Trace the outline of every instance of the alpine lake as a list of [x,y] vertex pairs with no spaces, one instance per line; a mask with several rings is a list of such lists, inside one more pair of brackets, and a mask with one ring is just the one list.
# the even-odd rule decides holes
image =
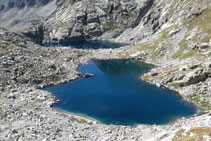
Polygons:
[[[155,124],[160,125],[168,123],[178,118],[190,116],[197,113],[197,108],[196,106],[185,101],[175,93],[171,91],[160,88],[145,82],[138,77],[147,72],[155,66],[143,63],[133,59],[123,59],[121,60],[92,60],[86,65],[81,65],[78,67],[78,71],[84,73],[90,73],[95,75],[92,77],[84,78],[80,78],[71,82],[45,88],[42,90],[48,91],[54,94],[60,102],[54,105],[53,107],[64,111],[81,115],[94,119],[104,124],[126,125],[131,126],[139,124]],[[96,42],[76,42],[70,45],[74,44],[76,48],[91,48],[95,49],[100,48],[118,48],[127,44],[114,43],[105,41],[98,41]]]

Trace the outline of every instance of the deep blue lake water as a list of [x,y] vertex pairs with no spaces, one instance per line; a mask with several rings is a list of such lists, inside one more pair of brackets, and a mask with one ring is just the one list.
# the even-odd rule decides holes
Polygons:
[[42,44],[43,46],[48,47],[55,47],[66,46],[70,46],[74,48],[83,49],[92,49],[107,48],[118,48],[120,47],[130,45],[126,43],[120,43],[108,41],[86,41],[84,42],[72,42],[57,44]]
[[62,84],[46,88],[43,90],[49,91],[56,95],[56,97],[62,101],[53,106],[55,107],[69,112],[85,115],[95,119],[105,124],[131,125],[140,124],[165,124],[179,117],[188,116],[195,114],[197,110],[195,106],[182,100],[179,96],[170,91],[162,89],[144,82],[137,77],[154,67],[151,65],[140,63],[134,60],[110,60],[108,61],[90,61],[87,65],[78,67],[78,71],[85,73],[90,73],[94,74],[94,77],[85,78],[81,78],[66,84]]

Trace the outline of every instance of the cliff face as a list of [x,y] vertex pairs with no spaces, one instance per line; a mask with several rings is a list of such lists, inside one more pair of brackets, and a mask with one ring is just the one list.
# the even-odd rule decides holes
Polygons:
[[[89,0],[85,1],[77,0],[44,0],[46,1],[40,0],[35,1],[27,0],[13,0],[9,1],[0,1],[1,8],[0,13],[0,25],[8,28],[9,30],[25,32],[27,29],[26,35],[28,35],[34,39],[41,35],[36,33],[42,25],[44,31],[42,37],[43,35],[42,41],[36,41],[39,43],[44,42],[49,42],[53,43],[75,41],[94,40],[107,33],[110,38],[115,38],[119,36],[122,32],[131,27],[136,27],[140,22],[142,18],[147,12],[149,8],[153,5],[153,0],[139,0],[141,1],[133,0],[95,0],[97,1]],[[103,36],[102,39],[106,39]]]
[[75,0],[68,0],[61,3],[58,7],[55,13],[50,16],[46,22],[46,32],[49,34],[46,34],[44,42],[51,42],[55,43],[59,42],[80,41],[89,40],[93,40],[97,39],[104,34],[109,32],[109,37],[114,38],[118,37],[124,30],[132,26],[136,26],[140,21],[146,11],[152,6],[153,2],[152,0],[144,0],[140,1],[132,0],[113,0],[115,1],[107,0],[95,0],[97,1],[89,0],[85,1]]

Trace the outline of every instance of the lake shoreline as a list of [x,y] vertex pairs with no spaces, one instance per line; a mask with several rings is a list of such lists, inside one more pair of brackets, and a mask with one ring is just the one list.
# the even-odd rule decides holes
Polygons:
[[[197,114],[196,112],[197,110],[194,104],[187,103],[174,94],[172,91],[165,90],[149,84],[142,81],[135,77],[147,72],[152,66],[141,63],[140,64],[137,60],[131,59],[121,60],[99,60],[95,62],[90,62],[86,65],[79,68],[78,71],[85,73],[92,73],[94,77],[87,79],[82,79],[69,83],[51,87],[42,90],[48,91],[55,94],[60,101],[55,107],[68,111],[72,113],[71,109],[77,113],[77,112],[81,113],[86,116],[90,114],[101,121],[101,123],[107,124],[112,123],[110,124],[127,125],[131,126],[134,124],[153,124],[162,125],[173,120],[177,118],[176,115],[178,115],[178,117],[187,116],[191,114]],[[134,112],[130,113],[130,111],[126,112],[130,115],[134,115],[128,117],[127,121],[121,116],[113,117],[112,115],[125,113],[123,109],[127,109],[129,105],[133,108]],[[159,112],[165,111],[170,114],[163,113],[162,115],[158,114],[152,114],[155,112],[150,112],[144,111],[143,107],[148,107],[150,104],[151,110],[161,111]],[[86,109],[92,104],[96,105],[100,104],[100,105],[108,107],[112,107],[109,111],[96,107],[89,107],[92,109]],[[172,101],[173,105],[169,105],[169,108],[161,106],[159,109],[158,106],[163,104],[165,105],[169,103],[165,101]],[[118,84],[118,88],[118,92],[116,92],[116,85],[109,85],[111,81]],[[129,99],[128,106],[125,105],[119,106],[122,107],[117,109],[116,105],[121,105],[122,102],[126,104]],[[94,97],[91,99],[87,99],[87,101],[79,102],[86,97]],[[127,98],[122,97],[120,102],[117,97],[121,97],[123,93]],[[96,91],[102,92],[102,96],[99,97]],[[79,107],[76,105],[80,105],[81,110],[69,107]],[[138,111],[142,111],[145,112],[145,115],[140,115]],[[152,103],[148,104],[151,100],[156,102],[154,103],[160,103],[157,105]],[[96,113],[106,112],[104,116]],[[144,93],[149,93],[153,94],[150,97]],[[108,104],[103,101],[110,101],[114,101]],[[77,99],[74,98],[73,94],[77,94]],[[133,89],[137,89],[135,91],[131,91],[131,84]],[[155,116],[158,118],[151,118],[151,114]],[[146,102],[141,102],[142,98],[144,98]],[[116,110],[114,112],[112,109],[116,107]],[[78,104],[71,104],[71,101]],[[134,80],[129,78],[134,76]],[[89,89],[89,92],[83,91]],[[137,97],[134,100],[132,96]],[[172,118],[164,118],[168,116]],[[158,98],[164,96],[162,99]],[[180,110],[176,111],[175,108]],[[105,81],[109,79],[109,82]],[[108,86],[105,89],[104,86]],[[121,89],[125,89],[122,92]],[[173,110],[174,112],[169,112]],[[97,87],[97,90],[94,88]],[[115,95],[111,94],[115,93]],[[116,99],[115,101],[112,99]],[[91,111],[95,111],[94,113]]]

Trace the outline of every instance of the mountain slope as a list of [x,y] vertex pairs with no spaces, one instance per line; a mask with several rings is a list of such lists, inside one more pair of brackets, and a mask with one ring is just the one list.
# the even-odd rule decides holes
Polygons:
[[188,1],[176,0],[172,1],[164,0],[156,3],[145,16],[138,26],[132,30],[127,30],[115,40],[118,41],[127,41],[132,39],[134,45],[124,49],[120,55],[123,57],[134,57],[160,66],[144,76],[142,78],[149,82],[153,83],[159,86],[174,90],[178,92],[187,100],[195,103],[207,109],[211,109],[211,77],[210,79],[211,70],[211,4],[209,0],[195,1]]
[[33,23],[42,21],[43,20],[50,15],[55,11],[57,6],[56,4],[56,0],[0,0],[0,27],[5,27],[12,31],[16,31],[26,29],[27,29],[34,24]]

